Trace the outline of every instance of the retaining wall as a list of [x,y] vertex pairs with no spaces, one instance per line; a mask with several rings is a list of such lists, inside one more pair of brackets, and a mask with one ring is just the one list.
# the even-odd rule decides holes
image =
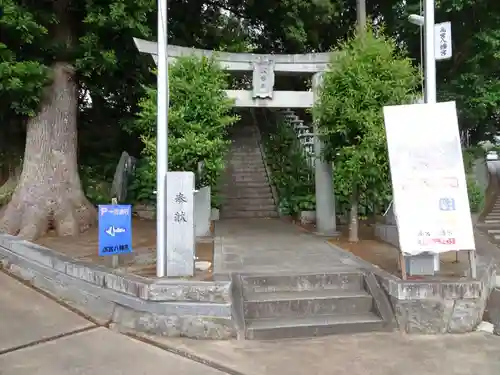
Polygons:
[[407,333],[430,334],[458,333],[471,332],[482,320],[488,298],[495,286],[496,272],[496,266],[494,260],[482,256],[477,256],[477,280],[472,280],[467,275],[462,279],[455,281],[443,280],[421,281],[403,280],[330,243],[333,248],[337,250],[342,258],[344,263],[363,268],[374,274],[389,298],[400,330]]
[[176,279],[152,279],[125,274],[100,266],[78,261],[49,249],[6,235],[0,235],[0,263],[4,270],[30,283],[34,286],[63,301],[102,323],[108,323],[121,330],[132,330],[152,334],[170,336],[180,336],[201,339],[228,339],[236,336],[231,310],[232,302],[230,281],[205,282]]

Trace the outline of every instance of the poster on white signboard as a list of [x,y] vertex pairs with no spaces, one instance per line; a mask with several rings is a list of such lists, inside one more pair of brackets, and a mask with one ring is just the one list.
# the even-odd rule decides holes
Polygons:
[[463,250],[474,251],[475,246],[458,125],[455,102],[432,104],[419,104],[388,106],[383,109],[388,148],[397,226],[398,226],[400,249],[404,255],[416,255],[424,252],[437,253]]

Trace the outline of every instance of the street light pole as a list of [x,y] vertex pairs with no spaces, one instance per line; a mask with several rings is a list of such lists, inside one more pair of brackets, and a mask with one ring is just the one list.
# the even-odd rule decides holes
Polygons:
[[362,33],[365,31],[367,22],[366,4],[366,0],[357,0],[357,5],[356,9],[357,17],[357,24],[359,32]]
[[[435,104],[437,101],[436,76],[436,63],[434,46],[435,38],[434,40],[435,19],[434,15],[435,11],[435,0],[424,0],[424,55],[425,59],[424,66],[424,84],[425,104]],[[434,271],[440,271],[440,259],[439,254],[434,254]]]
[[428,104],[433,104],[437,102],[436,85],[436,64],[434,48],[434,24],[435,0],[425,0],[424,5],[424,55],[425,59],[424,66],[424,77],[425,85],[424,83],[425,102]]
[[157,148],[156,152],[157,170],[157,186],[156,191],[157,197],[156,214],[157,218],[156,243],[157,248],[156,271],[157,277],[165,277],[166,257],[167,219],[166,200],[167,173],[168,167],[168,119],[169,99],[168,76],[168,42],[167,27],[168,23],[167,18],[167,0],[158,0],[158,14],[157,18],[158,30],[158,49],[157,54],[158,58],[157,85]]

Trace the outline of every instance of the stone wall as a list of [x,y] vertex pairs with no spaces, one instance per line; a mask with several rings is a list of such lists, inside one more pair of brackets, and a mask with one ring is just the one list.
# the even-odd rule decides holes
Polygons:
[[443,280],[423,281],[406,281],[379,268],[330,243],[334,250],[338,251],[344,263],[363,268],[374,274],[390,300],[400,330],[407,333],[418,334],[435,334],[471,332],[482,320],[487,302],[496,282],[496,266],[494,260],[486,257],[477,256],[477,279],[473,280],[467,277],[456,281]]
[[400,281],[396,283],[391,283],[387,291],[390,297],[398,324],[401,330],[410,333],[430,334],[459,333],[471,332],[482,320],[488,298],[494,285],[494,271],[492,266],[482,272],[482,278],[476,281],[470,280],[451,282],[440,281],[428,282],[418,282]]
[[379,239],[396,247],[399,247],[399,238],[398,229],[396,225],[392,224],[376,223],[375,226],[375,237]]
[[490,175],[489,174],[486,160],[484,158],[480,159],[476,159],[473,164],[473,170],[475,179],[478,184],[483,190],[484,191],[486,191],[487,187],[488,187]]
[[43,247],[6,235],[0,235],[0,264],[4,270],[26,281],[75,308],[102,324],[108,324],[120,330],[130,330],[166,336],[180,336],[201,339],[227,339],[237,336],[232,316],[231,281],[208,282],[145,278],[113,271],[104,267],[78,261]]

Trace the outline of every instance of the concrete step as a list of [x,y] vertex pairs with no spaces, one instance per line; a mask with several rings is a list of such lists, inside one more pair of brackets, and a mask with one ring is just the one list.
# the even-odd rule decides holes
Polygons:
[[500,219],[485,219],[484,222],[486,224],[500,224]]
[[222,208],[220,213],[220,217],[224,219],[235,219],[242,218],[240,219],[249,218],[276,218],[279,216],[277,211],[226,211]]
[[258,153],[251,152],[247,152],[245,153],[239,153],[236,155],[232,154],[230,157],[231,162],[250,162],[248,161],[255,162],[263,162],[262,156],[261,156],[260,152]]
[[333,270],[327,273],[303,273],[275,275],[241,275],[243,291],[250,293],[255,292],[274,292],[297,291],[303,291],[323,289],[353,291],[360,291],[364,290],[363,283],[363,274],[356,270],[349,269],[346,265]]
[[487,233],[491,235],[498,234],[500,235],[500,229],[488,229]]
[[271,188],[269,184],[263,184],[259,186],[249,186],[246,184],[240,184],[236,185],[232,183],[227,182],[220,185],[220,190],[225,196],[230,197],[240,197],[244,196],[249,197],[255,197],[257,196],[271,194]]
[[270,186],[268,182],[263,182],[265,181],[259,182],[246,181],[236,182],[229,182],[229,181],[221,185],[221,187],[224,191],[228,191],[227,187],[228,188],[232,190],[234,189],[238,190],[249,189],[257,189],[270,188]]
[[231,177],[231,181],[237,183],[244,183],[248,182],[257,183],[257,182],[264,183],[268,183],[268,179],[266,174],[258,173],[255,173],[251,174],[233,174]]
[[274,202],[274,200],[270,189],[267,191],[256,192],[251,190],[245,191],[232,191],[228,193],[223,195],[222,201],[225,202],[229,200],[265,200]]
[[224,200],[224,204],[228,206],[241,205],[249,206],[254,205],[261,206],[265,206],[265,205],[274,207],[275,205],[274,199],[273,199],[271,194],[270,194],[265,197],[247,198],[232,197],[228,197]]
[[289,318],[285,319],[279,318],[255,320],[246,322],[246,338],[252,340],[267,340],[291,338],[299,338],[323,336],[327,335],[379,331],[385,330],[383,319],[372,313],[367,314],[335,315],[328,315],[300,318]]
[[262,159],[260,158],[248,157],[246,158],[236,159],[231,159],[229,163],[229,164],[233,169],[233,171],[238,171],[240,167],[241,168],[252,168],[254,169],[258,167],[260,168],[264,167],[264,163]]
[[356,314],[369,313],[373,307],[373,299],[370,295],[363,291],[347,291],[330,289],[322,290],[276,292],[260,293],[250,293],[246,295],[244,303],[244,313],[245,319],[287,318],[315,316],[318,315],[341,314]]
[[230,212],[253,211],[275,211],[276,209],[275,204],[258,204],[252,203],[250,204],[240,203],[237,201],[229,201],[231,202],[226,201],[222,206],[226,212]]
[[251,151],[250,149],[245,151],[241,150],[238,151],[234,150],[231,151],[231,160],[240,160],[238,159],[245,160],[251,157],[251,158],[258,159],[262,160],[262,155],[260,151],[260,149],[252,150]]
[[259,164],[255,164],[249,165],[247,164],[239,166],[235,169],[233,165],[233,169],[231,172],[231,176],[239,176],[237,177],[246,176],[267,176],[267,174],[263,163]]
[[267,176],[267,172],[265,167],[260,165],[246,165],[241,167],[239,167],[236,171],[235,169],[232,173],[233,176],[241,176],[254,175],[259,174]]
[[261,160],[252,162],[247,160],[237,161],[233,160],[229,163],[232,168],[231,173],[245,172],[249,171],[251,172],[256,171],[260,171],[264,170],[265,172],[265,165],[263,161]]

